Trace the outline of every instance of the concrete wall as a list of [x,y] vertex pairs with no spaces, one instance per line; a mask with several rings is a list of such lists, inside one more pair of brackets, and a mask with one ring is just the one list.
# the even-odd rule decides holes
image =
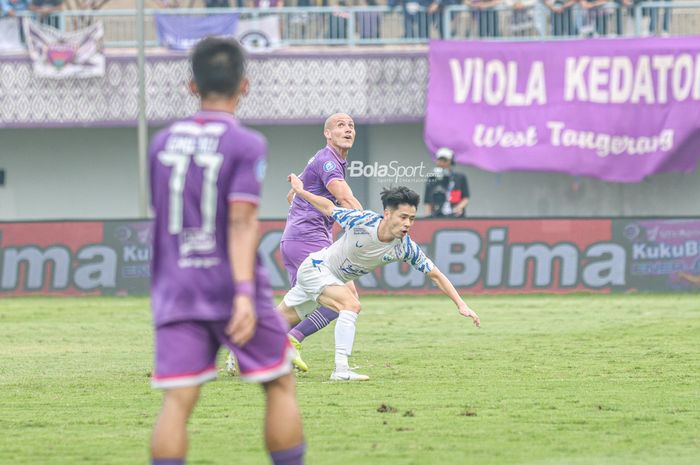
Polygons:
[[[0,188],[0,220],[133,218],[138,216],[138,184],[135,128],[77,128],[73,129],[12,129],[0,131],[0,168],[6,171],[6,185]],[[666,174],[654,176],[639,184],[615,184],[551,173],[489,173],[470,167],[459,167],[468,177],[472,193],[468,216],[494,217],[574,216],[700,215],[700,170],[690,174]],[[286,216],[286,176],[290,171],[299,172],[313,154],[325,144],[320,126],[290,126],[257,127],[268,137],[270,150],[268,174],[264,189],[261,216],[267,218],[282,218]],[[388,164],[394,160],[402,166],[418,166],[422,162],[427,172],[432,166],[422,140],[422,124],[390,124],[386,125],[357,126],[358,136],[350,159],[370,163]],[[380,210],[379,193],[382,187],[393,184],[393,180],[372,178],[350,178],[349,183],[364,206]],[[399,180],[423,194],[424,182],[421,178]]]
[[135,128],[92,128],[88,129],[0,129],[0,168],[6,171],[6,184],[0,188],[0,220],[115,218],[135,217],[138,213],[137,141]]

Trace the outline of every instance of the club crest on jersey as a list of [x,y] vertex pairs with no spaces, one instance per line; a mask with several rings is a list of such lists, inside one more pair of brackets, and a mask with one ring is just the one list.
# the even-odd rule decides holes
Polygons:
[[267,162],[263,159],[258,161],[256,166],[255,168],[255,172],[256,178],[259,183],[263,181],[265,176],[267,167]]
[[336,165],[334,161],[330,160],[324,163],[323,168],[325,172],[329,172],[335,169],[336,167]]
[[394,259],[391,255],[387,254],[385,254],[382,258],[383,262],[392,262]]

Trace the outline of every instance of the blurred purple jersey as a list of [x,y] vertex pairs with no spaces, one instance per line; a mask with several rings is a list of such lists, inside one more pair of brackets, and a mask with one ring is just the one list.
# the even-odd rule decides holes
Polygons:
[[[296,195],[290,207],[286,224],[281,240],[300,241],[312,242],[317,241],[332,242],[332,233],[333,219],[321,213],[305,200]],[[345,174],[347,161],[340,157],[330,146],[326,146],[312,157],[299,177],[304,182],[304,189],[316,195],[320,195],[336,203],[336,199],[326,188],[332,180],[345,180]]]
[[[227,252],[228,240],[227,234],[229,202],[240,200],[257,204],[266,167],[266,141],[260,134],[239,124],[233,116],[227,113],[201,111],[187,119],[175,123],[155,136],[149,148],[151,199],[155,215],[151,294],[155,326],[183,320],[229,320],[234,294],[232,274]],[[271,295],[268,281],[258,255],[256,263],[256,296]]]

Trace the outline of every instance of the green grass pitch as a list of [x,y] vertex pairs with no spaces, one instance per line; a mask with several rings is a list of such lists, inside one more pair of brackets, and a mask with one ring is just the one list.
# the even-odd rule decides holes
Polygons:
[[[478,330],[443,297],[364,297],[352,362],[373,378],[368,383],[329,383],[333,357],[333,330],[327,329],[306,341],[303,354],[312,372],[298,376],[298,392],[308,442],[308,465],[409,465],[633,465],[638,464],[697,465],[700,461],[700,295],[536,296],[467,297],[468,301],[481,316],[483,328]],[[160,403],[160,393],[149,388],[153,342],[147,298],[5,298],[0,301],[0,464],[148,464],[148,436]],[[190,426],[190,464],[268,464],[261,440],[262,396],[259,388],[221,373],[218,381],[207,384]]]

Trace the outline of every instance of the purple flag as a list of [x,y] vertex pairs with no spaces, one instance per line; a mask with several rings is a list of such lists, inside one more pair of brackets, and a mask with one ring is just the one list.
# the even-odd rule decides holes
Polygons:
[[562,172],[621,182],[637,182],[654,173],[675,171],[692,172],[700,156],[700,37],[565,40],[540,42],[432,41],[429,52],[430,75],[428,89],[424,142],[432,153],[441,147],[453,148],[457,162],[496,172],[514,170]]
[[171,49],[185,51],[194,46],[200,40],[208,36],[234,37],[239,14],[235,13],[228,14],[213,14],[204,16],[155,14],[155,19],[160,44]]

